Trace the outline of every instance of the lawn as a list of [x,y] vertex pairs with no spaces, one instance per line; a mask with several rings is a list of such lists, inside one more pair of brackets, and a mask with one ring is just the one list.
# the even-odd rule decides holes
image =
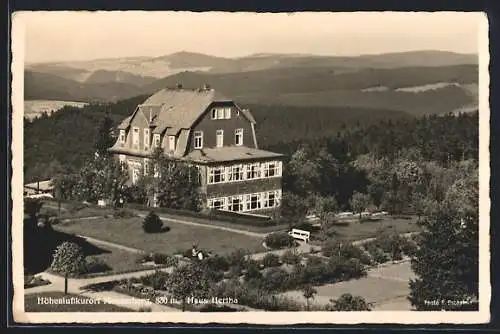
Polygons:
[[334,238],[338,240],[351,241],[361,240],[369,238],[372,238],[384,235],[397,234],[402,234],[410,232],[417,232],[421,230],[420,226],[416,222],[416,218],[407,219],[387,217],[379,221],[365,221],[361,223],[357,221],[351,222],[345,225],[336,225],[332,228],[335,232]]
[[[106,303],[90,298],[79,295],[75,295],[71,294],[65,295],[61,292],[45,292],[43,293],[38,293],[25,295],[25,312],[134,312],[133,310]],[[50,300],[54,302],[58,301],[58,304],[46,304],[46,302]]]
[[148,234],[144,232],[141,225],[144,218],[135,217],[118,219],[112,218],[104,218],[67,222],[57,225],[57,230],[67,233],[71,233],[86,236],[127,246],[143,250],[147,252],[158,252],[169,254],[190,249],[195,244],[200,248],[206,249],[219,254],[226,254],[231,252],[236,249],[241,248],[254,252],[260,252],[265,250],[262,244],[262,239],[237,233],[215,229],[208,227],[203,227],[186,225],[179,223],[165,222],[165,226],[169,226],[170,230],[165,232]]

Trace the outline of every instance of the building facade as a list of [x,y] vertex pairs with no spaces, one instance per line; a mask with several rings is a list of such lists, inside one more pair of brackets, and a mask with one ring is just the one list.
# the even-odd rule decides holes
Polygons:
[[195,164],[200,172],[201,190],[207,200],[205,208],[252,213],[267,213],[279,207],[282,193],[282,155],[259,149],[255,132],[255,121],[249,110],[242,109],[233,101],[208,88],[199,89],[167,88],[152,95],[118,126],[119,135],[117,141],[110,151],[128,165],[131,183],[136,183],[145,172],[146,163],[152,152],[158,148],[169,157]]

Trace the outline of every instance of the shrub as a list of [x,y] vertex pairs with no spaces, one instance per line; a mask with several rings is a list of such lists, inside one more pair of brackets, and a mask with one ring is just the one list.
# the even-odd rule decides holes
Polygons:
[[246,266],[246,270],[245,279],[248,281],[252,279],[259,279],[263,276],[262,275],[260,271],[258,262],[254,261],[255,260],[251,260],[247,262]]
[[288,233],[284,232],[276,232],[266,235],[265,240],[264,240],[267,247],[274,249],[278,249],[295,246],[294,245],[294,240]]
[[229,263],[227,259],[217,254],[205,260],[208,266],[208,267],[212,269],[212,270],[221,271],[225,271],[229,270]]
[[372,258],[373,261],[378,264],[387,262],[389,259],[388,255],[379,247],[374,243],[373,242],[369,242],[365,244],[364,243],[364,247],[368,253],[369,253]]
[[152,260],[155,264],[160,265],[176,266],[178,264],[178,260],[177,258],[166,254],[160,253],[153,253],[152,258]]
[[142,224],[143,230],[147,233],[156,233],[161,231],[163,226],[163,223],[159,217],[155,212],[151,211],[145,218]]
[[296,264],[300,263],[301,259],[301,257],[296,250],[287,250],[281,257],[282,262],[288,264]]
[[359,296],[353,296],[347,293],[342,295],[336,300],[332,299],[330,300],[331,304],[326,308],[330,311],[370,311],[370,304],[363,298]]
[[417,244],[414,241],[406,239],[404,243],[402,245],[402,252],[407,256],[411,257],[415,256],[418,249],[418,248]]
[[284,270],[280,268],[275,267],[269,269],[262,278],[261,283],[261,287],[263,290],[271,292],[276,291],[284,291],[287,289],[289,282],[289,274]]
[[281,265],[279,256],[272,253],[268,253],[263,257],[262,262],[265,267],[274,267],[279,266]]
[[151,312],[152,310],[152,308],[150,307],[140,307],[138,310],[138,312]]
[[157,270],[152,274],[140,277],[142,284],[152,287],[155,290],[163,290],[165,289],[165,285],[169,276],[169,274],[163,271]]
[[242,269],[244,266],[246,262],[246,251],[242,249],[238,249],[228,254],[226,258],[228,263],[230,267],[237,266],[238,266]]
[[53,260],[50,267],[50,270],[56,273],[64,274],[68,274],[70,276],[75,276],[80,274],[85,268],[85,260],[83,252],[81,247],[75,243],[71,242],[64,242],[57,247],[54,253]]
[[136,215],[133,211],[125,209],[117,209],[113,211],[113,217],[116,218],[129,218],[136,217]]
[[85,261],[84,270],[83,268],[82,273],[88,274],[105,272],[111,270],[112,268],[101,259],[96,257],[87,257]]
[[355,258],[360,260],[360,262],[367,265],[371,263],[370,257],[359,247],[355,246],[351,243],[340,243],[335,241],[331,241],[326,243],[323,247],[323,255],[330,257],[335,256],[339,256],[347,258]]

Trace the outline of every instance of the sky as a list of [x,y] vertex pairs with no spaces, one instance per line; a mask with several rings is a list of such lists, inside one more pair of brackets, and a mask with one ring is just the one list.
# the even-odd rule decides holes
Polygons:
[[346,56],[417,50],[439,50],[463,53],[478,53],[479,22],[486,17],[479,13],[457,13],[449,12],[427,13],[398,13],[394,12],[368,13],[262,13],[234,13],[212,12],[201,13],[181,12],[83,12],[21,12],[14,15],[13,24],[24,25],[25,49],[25,59],[26,63],[84,60],[141,56],[161,56],[181,51],[196,52],[225,57],[239,57],[257,53],[293,53]]

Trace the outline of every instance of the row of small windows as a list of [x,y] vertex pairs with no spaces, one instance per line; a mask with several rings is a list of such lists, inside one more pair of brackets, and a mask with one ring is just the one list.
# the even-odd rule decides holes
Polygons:
[[[132,149],[139,149],[139,138],[140,128],[134,127],[132,131]],[[144,135],[143,136],[143,144],[144,150],[148,151],[150,147],[150,129],[146,128],[143,131]],[[157,148],[161,146],[161,138],[160,134],[153,134],[152,143],[151,143],[153,148]],[[175,151],[176,137],[174,136],[168,136],[168,147],[169,151]],[[121,146],[124,146],[126,141],[126,135],[125,130],[120,130],[119,142]]]
[[245,164],[241,164],[230,166],[207,167],[208,177],[207,184],[213,184],[231,182],[263,178],[278,177],[282,176],[282,161],[273,161],[271,162]]
[[[202,149],[203,147],[203,135],[204,137],[203,131],[195,131],[193,136],[194,140],[194,148],[197,149]],[[234,144],[238,146],[242,146],[243,144],[243,128],[239,128],[234,130]],[[224,143],[224,130],[220,129],[216,131],[216,146],[219,147],[223,147]]]
[[264,209],[274,208],[279,206],[281,198],[281,190],[273,190],[264,192],[254,193],[215,198],[208,199],[207,204],[209,208],[214,209],[238,212],[250,211]]
[[[218,108],[213,108],[211,111],[211,116],[212,120],[225,119],[230,119],[231,117],[231,107],[220,107]],[[236,108],[236,113],[238,116],[239,112]]]

